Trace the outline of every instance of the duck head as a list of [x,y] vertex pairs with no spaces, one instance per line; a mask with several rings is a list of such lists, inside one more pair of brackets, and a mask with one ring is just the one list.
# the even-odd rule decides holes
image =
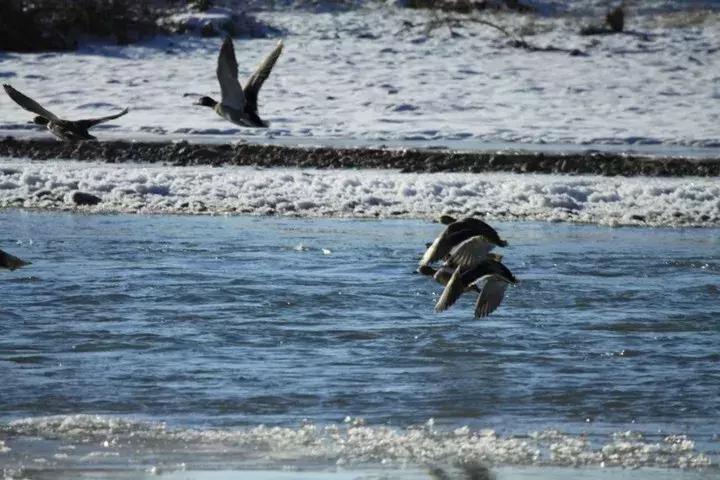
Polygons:
[[35,116],[32,122],[33,123],[39,125],[46,126],[49,122],[49,120],[45,118],[40,116]]
[[205,106],[213,108],[219,103],[210,97],[206,96],[203,96],[198,99],[198,101],[194,104],[197,105]]

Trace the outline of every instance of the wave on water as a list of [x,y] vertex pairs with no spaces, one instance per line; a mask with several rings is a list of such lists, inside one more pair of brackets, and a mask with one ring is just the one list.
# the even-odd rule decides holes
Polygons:
[[[442,213],[459,215],[479,213],[489,218],[581,222],[608,225],[679,226],[720,226],[720,186],[715,179],[694,177],[668,178],[537,175],[502,173],[402,173],[395,171],[361,170],[259,169],[247,167],[183,167],[130,164],[121,165],[59,161],[36,162],[7,160],[0,162],[0,208],[18,207],[51,210],[79,209],[93,212],[286,215],[306,217],[388,217],[433,218]],[[77,192],[91,193],[101,199],[97,205],[77,207],[73,198]]]
[[[222,462],[264,464],[275,467],[279,461],[285,464],[322,464],[349,465],[372,464],[395,465],[430,465],[438,463],[460,464],[479,463],[494,465],[662,467],[667,468],[713,468],[718,465],[708,454],[698,451],[693,440],[682,434],[664,434],[647,438],[642,433],[630,431],[612,433],[602,438],[586,434],[569,434],[553,430],[548,430],[504,436],[490,429],[473,430],[466,426],[449,430],[436,428],[432,419],[424,424],[405,428],[366,425],[362,419],[348,417],[343,424],[323,426],[307,423],[297,427],[259,426],[244,428],[193,429],[189,428],[169,428],[164,424],[97,415],[64,415],[21,419],[0,425],[0,453],[12,461],[14,443],[22,441],[25,455],[30,440],[55,442],[51,448],[44,447],[48,460],[59,466],[102,458],[107,462],[121,462],[129,455],[142,451],[144,456],[163,456],[178,460],[206,455]],[[177,452],[182,452],[182,456],[175,459]]]

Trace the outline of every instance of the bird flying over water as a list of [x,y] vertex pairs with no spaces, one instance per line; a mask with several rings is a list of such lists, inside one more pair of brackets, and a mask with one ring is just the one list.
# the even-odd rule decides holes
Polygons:
[[270,124],[260,118],[258,112],[258,94],[264,82],[268,77],[283,49],[283,44],[280,40],[273,51],[267,56],[248,80],[243,89],[238,79],[238,66],[234,49],[232,38],[226,37],[221,47],[218,59],[216,72],[221,89],[221,98],[219,102],[208,96],[202,96],[196,104],[211,107],[218,115],[235,124],[247,127],[266,128]]
[[40,105],[34,100],[20,92],[8,84],[4,84],[3,87],[12,100],[24,109],[37,115],[33,120],[34,123],[45,126],[57,137],[62,140],[67,141],[96,140],[96,138],[89,133],[89,129],[97,125],[120,117],[128,113],[127,107],[119,113],[103,117],[78,120],[68,120],[60,118]]
[[25,261],[19,258],[0,250],[0,268],[10,269],[11,271],[31,264],[31,262]]
[[[430,244],[420,262],[419,273],[432,277],[439,283],[445,287],[435,307],[435,312],[441,312],[452,306],[463,293],[476,292],[475,315],[478,318],[484,317],[495,311],[503,300],[507,285],[517,283],[516,279],[507,267],[501,263],[503,256],[489,252],[496,246],[506,246],[507,242],[499,237],[498,233],[489,225],[481,220],[470,217],[460,220],[444,215],[440,221],[448,227]],[[434,268],[429,265],[438,260],[444,261],[440,268]]]

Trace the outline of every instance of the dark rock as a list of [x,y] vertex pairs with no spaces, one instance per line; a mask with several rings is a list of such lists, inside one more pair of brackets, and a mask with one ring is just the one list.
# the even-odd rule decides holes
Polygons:
[[85,206],[89,205],[90,206],[96,205],[101,202],[101,198],[91,194],[82,192],[75,192],[72,196],[72,200],[76,205]]

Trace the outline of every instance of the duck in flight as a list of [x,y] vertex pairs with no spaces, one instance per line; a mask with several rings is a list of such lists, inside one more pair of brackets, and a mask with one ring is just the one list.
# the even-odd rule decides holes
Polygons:
[[85,140],[96,140],[96,137],[90,134],[88,130],[97,125],[120,117],[128,113],[127,107],[120,113],[104,117],[78,120],[68,120],[60,118],[40,105],[34,100],[20,92],[8,84],[4,84],[3,87],[12,100],[24,109],[37,115],[33,120],[34,123],[45,126],[57,137],[62,140],[71,142]]
[[31,262],[25,261],[19,258],[0,250],[0,268],[10,269],[11,271],[31,264]]
[[219,102],[208,96],[202,96],[196,104],[213,108],[218,115],[235,124],[247,127],[266,128],[269,124],[258,116],[258,94],[264,82],[268,77],[283,49],[283,44],[281,40],[270,54],[266,57],[249,79],[243,89],[238,79],[238,66],[231,37],[226,37],[221,47],[218,59],[216,72],[221,89],[221,98]]
[[[507,247],[507,242],[500,238],[496,230],[481,220],[470,217],[459,220],[443,215],[440,222],[448,226],[428,247],[420,262],[419,273],[432,277],[445,288],[435,306],[435,312],[444,311],[454,304],[463,293],[476,292],[475,317],[479,318],[486,317],[497,309],[501,303],[508,285],[517,283],[516,279],[507,267],[501,263],[503,256],[489,252],[496,246]],[[434,261],[443,260],[443,264],[437,269],[430,266]]]

